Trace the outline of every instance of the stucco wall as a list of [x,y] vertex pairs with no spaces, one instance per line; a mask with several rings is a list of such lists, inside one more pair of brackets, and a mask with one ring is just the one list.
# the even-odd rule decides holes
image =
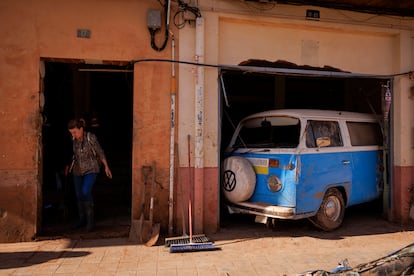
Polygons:
[[[48,0],[34,1],[0,1],[0,16],[2,20],[0,27],[0,95],[0,123],[1,127],[0,138],[0,242],[9,241],[28,241],[36,235],[41,196],[40,169],[41,157],[40,150],[41,120],[39,108],[39,64],[41,58],[78,59],[95,62],[106,61],[127,61],[145,58],[170,58],[171,50],[168,46],[163,52],[156,52],[150,46],[150,38],[146,23],[146,13],[149,8],[162,9],[157,1],[138,1],[132,0],[110,1],[54,1]],[[168,182],[169,138],[169,117],[170,65],[149,63],[135,65],[134,84],[134,104],[133,181],[133,198],[139,198],[141,180],[139,168],[144,164],[148,165],[154,160],[158,161],[159,179],[166,187]],[[157,220],[162,219],[165,226],[168,216],[167,205],[168,189],[159,194],[160,207],[155,215]],[[77,29],[89,29],[92,33],[90,39],[77,37]],[[138,202],[132,200],[133,217],[138,211]]]
[[39,89],[39,59],[37,55],[37,47],[33,47],[36,43],[36,36],[30,20],[33,11],[25,7],[24,3],[17,4],[13,8],[9,3],[1,2],[0,7],[0,15],[7,24],[2,24],[0,30],[2,41],[0,49],[0,73],[1,77],[0,86],[0,96],[2,100],[0,104],[0,122],[2,130],[0,136],[0,181],[1,185],[0,202],[1,215],[0,222],[0,241],[27,240],[33,237],[35,232],[37,212],[36,196],[39,192],[37,177],[38,143],[39,139],[38,130],[40,126],[38,109],[39,105],[38,93]]
[[[322,66],[330,66],[354,73],[389,75],[405,73],[413,69],[414,65],[412,57],[413,49],[412,37],[414,26],[411,20],[396,17],[380,16],[318,8],[322,13],[319,21],[305,19],[306,9],[314,9],[315,7],[251,3],[243,1],[215,1],[206,0],[199,1],[205,24],[204,40],[205,50],[204,62],[210,64],[235,65],[249,59],[263,59],[271,61],[284,60],[301,65]],[[394,78],[394,97],[393,108],[394,112],[392,134],[395,138],[392,150],[392,170],[399,171],[403,168],[412,171],[413,157],[412,135],[414,127],[412,112],[412,81],[407,74]],[[219,138],[215,122],[219,122],[218,100],[219,96],[218,70],[214,68],[205,68],[205,138],[207,142],[204,154],[205,164],[214,168],[219,157],[216,143]],[[194,101],[194,89],[193,82],[195,67],[183,65],[180,69],[180,95]],[[180,60],[194,61],[195,33],[185,29],[180,32]],[[407,191],[412,188],[413,178],[402,178],[396,173],[391,180],[394,195],[397,199],[404,195],[411,197]],[[195,125],[187,120],[180,119],[181,141],[185,139],[185,133],[190,133]],[[180,118],[195,116],[193,106],[180,102]],[[400,221],[408,216],[407,212],[401,213],[401,206],[393,206]],[[399,200],[392,200],[394,204],[399,204]],[[208,185],[218,185],[210,181]]]
[[234,64],[253,57],[261,59],[274,61],[280,59],[303,65],[318,66],[323,66],[327,65],[339,68],[346,71],[375,74],[388,74],[391,70],[390,66],[393,62],[390,53],[394,52],[394,39],[395,34],[369,28],[365,29],[340,28],[326,24],[319,25],[302,22],[287,22],[280,20],[253,20],[238,18],[231,18],[223,16],[219,18],[220,32],[220,60],[224,63]]
[[[359,73],[385,75],[399,73],[409,69],[412,63],[407,58],[409,66],[400,67],[400,36],[406,36],[410,32],[396,28],[387,28],[388,24],[378,18],[371,24],[356,24],[358,14],[345,15],[341,12],[342,19],[337,17],[335,23],[327,20],[315,21],[305,20],[306,6],[293,9],[289,6],[277,5],[275,9],[253,12],[248,8],[236,1],[223,1],[217,2],[201,1],[205,26],[205,63],[211,64],[236,65],[243,61],[250,59],[262,59],[271,61],[284,60],[301,65],[322,66],[330,66],[354,73]],[[205,81],[206,105],[209,113],[206,117],[206,131],[216,132],[217,112],[218,82],[217,78],[218,70],[213,68],[205,68]],[[194,61],[195,33],[187,28],[180,32],[180,60]],[[194,95],[193,79],[195,67],[183,65],[180,68],[180,92],[187,98],[192,100]],[[187,106],[181,101],[180,113],[183,117],[194,116],[193,106]],[[207,164],[215,166],[217,158],[217,151],[206,151],[205,159]],[[183,131],[188,131],[194,126],[185,121],[181,121]],[[405,51],[412,51],[412,43],[407,40],[404,44]],[[322,15],[328,14],[328,18],[336,16],[330,11],[322,8]],[[216,137],[212,137],[213,141],[217,141]],[[355,21],[349,19],[354,16]],[[216,146],[211,144],[212,150]]]
[[[130,0],[107,1],[89,0],[64,1],[60,0],[18,1],[0,1],[0,17],[3,22],[0,26],[0,102],[0,150],[0,242],[29,240],[35,236],[39,214],[41,149],[40,144],[41,124],[39,108],[39,63],[42,58],[79,59],[95,62],[105,60],[128,61],[146,58],[171,58],[170,43],[162,53],[150,48],[150,38],[146,25],[146,13],[149,8],[160,8],[158,1]],[[253,6],[247,1],[221,0],[200,0],[199,4],[205,25],[203,40],[205,63],[234,65],[251,58],[273,60],[281,59],[300,64],[319,66],[329,65],[356,73],[383,74],[402,73],[413,69],[413,51],[412,34],[414,27],[412,20],[322,9],[320,22],[305,20],[306,6],[267,5]],[[165,187],[169,187],[170,100],[171,66],[167,63],[136,63],[134,67],[134,85],[132,185],[132,217],[137,219],[139,207],[141,184],[140,167],[157,160],[158,180]],[[197,195],[196,210],[203,217],[202,226],[208,231],[218,230],[219,161],[219,93],[217,68],[204,68],[203,172],[197,174],[202,185]],[[413,151],[412,81],[405,75],[394,80],[394,137],[393,158],[396,171],[411,171],[414,164]],[[178,140],[181,175],[187,175],[187,135],[194,137],[197,117],[195,111],[195,90],[196,66],[177,65],[178,88],[177,95]],[[179,30],[171,26],[177,42],[177,60],[195,61],[196,29],[189,26]],[[158,209],[154,216],[166,229],[168,217],[168,189],[164,189],[156,198]],[[411,187],[413,178],[395,177],[399,197]],[[91,39],[77,38],[76,32],[79,28],[91,30]],[[192,164],[194,168],[194,140],[191,144]],[[183,178],[183,185],[187,187],[188,179]]]

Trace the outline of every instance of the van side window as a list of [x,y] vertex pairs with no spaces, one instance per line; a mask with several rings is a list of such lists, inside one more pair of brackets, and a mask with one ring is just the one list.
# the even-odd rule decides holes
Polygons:
[[378,123],[360,122],[347,122],[347,127],[349,132],[351,145],[354,146],[366,146],[377,145],[379,146],[383,144],[382,138],[382,134],[380,126]]
[[306,145],[308,148],[325,147],[336,147],[343,146],[343,142],[341,137],[340,128],[338,122],[334,121],[319,121],[311,120],[307,122],[306,135]]

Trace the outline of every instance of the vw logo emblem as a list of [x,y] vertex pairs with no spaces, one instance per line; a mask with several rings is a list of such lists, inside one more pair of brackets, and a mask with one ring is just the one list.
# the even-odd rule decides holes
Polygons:
[[230,170],[226,170],[224,173],[224,178],[223,187],[225,191],[229,192],[233,191],[236,185],[236,177],[234,172]]

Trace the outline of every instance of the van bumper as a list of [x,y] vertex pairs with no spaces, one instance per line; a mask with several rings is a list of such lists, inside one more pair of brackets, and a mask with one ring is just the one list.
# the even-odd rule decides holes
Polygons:
[[267,203],[259,202],[240,202],[236,204],[227,202],[227,206],[230,213],[250,214],[258,216],[263,216],[271,218],[288,219],[299,219],[308,217],[312,216],[312,213],[300,214],[296,214],[295,211],[296,211],[294,207],[286,207],[271,205]]

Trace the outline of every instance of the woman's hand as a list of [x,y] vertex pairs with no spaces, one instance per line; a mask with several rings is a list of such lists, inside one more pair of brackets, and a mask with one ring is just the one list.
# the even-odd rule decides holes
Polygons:
[[101,160],[103,164],[105,169],[105,173],[108,178],[112,179],[112,173],[110,169],[106,160],[104,159]]
[[108,178],[112,179],[112,173],[109,167],[107,166],[105,166],[105,172]]

